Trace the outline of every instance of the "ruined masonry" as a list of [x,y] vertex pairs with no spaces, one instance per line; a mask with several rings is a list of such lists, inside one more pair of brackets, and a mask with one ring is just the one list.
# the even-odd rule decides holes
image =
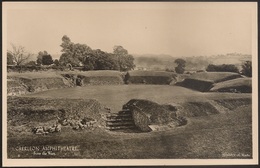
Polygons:
[[128,109],[124,109],[116,113],[109,113],[107,114],[105,119],[106,123],[106,129],[113,131],[114,130],[119,130],[136,129],[137,127],[135,125],[131,111]]

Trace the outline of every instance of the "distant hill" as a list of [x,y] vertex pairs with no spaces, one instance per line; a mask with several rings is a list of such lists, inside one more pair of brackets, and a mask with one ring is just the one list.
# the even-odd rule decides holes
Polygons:
[[252,56],[248,54],[234,53],[230,53],[228,54],[217,55],[207,56],[192,56],[184,57],[186,56],[178,57],[173,57],[169,55],[160,54],[160,55],[151,54],[139,55],[133,55],[135,59],[136,69],[157,70],[174,69],[175,66],[176,68],[176,64],[174,63],[175,59],[180,58],[186,60],[186,70],[192,70],[190,71],[201,70],[205,70],[208,65],[210,64],[214,64],[218,65],[223,64],[234,64],[240,69],[243,62],[248,60],[252,60]]

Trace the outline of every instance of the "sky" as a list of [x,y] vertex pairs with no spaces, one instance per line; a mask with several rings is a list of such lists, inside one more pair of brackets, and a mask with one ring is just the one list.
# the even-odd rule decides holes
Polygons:
[[127,49],[130,54],[167,54],[173,56],[194,56],[224,54],[236,52],[246,54],[251,54],[252,50],[252,42],[256,28],[256,3],[235,2],[225,2],[220,3],[214,2],[206,3],[198,2],[194,3],[188,2],[123,2],[106,2],[100,3],[96,2],[66,3],[57,2],[47,3],[17,3],[7,3],[3,2],[3,9],[4,18],[3,21],[5,42],[7,49],[11,49],[11,43],[22,46],[29,52],[36,54],[40,51],[46,50],[49,54],[59,55],[61,52],[62,35],[66,35],[75,43],[87,44],[93,49],[100,49],[107,52],[113,52],[113,45],[120,45]]

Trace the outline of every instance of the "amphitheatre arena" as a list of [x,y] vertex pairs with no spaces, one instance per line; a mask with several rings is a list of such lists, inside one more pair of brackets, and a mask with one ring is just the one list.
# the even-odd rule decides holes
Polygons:
[[[222,158],[233,158],[225,153],[243,153],[247,157],[237,155],[237,158],[252,158],[252,79],[236,73],[224,72],[198,72],[187,75],[177,74],[172,72],[158,71],[134,71],[124,72],[104,70],[100,71],[75,71],[55,71],[27,72],[23,73],[11,72],[7,73],[7,108],[8,158],[79,158],[102,159],[170,159],[186,158],[190,159],[197,158],[209,159]],[[62,151],[64,146],[73,146],[75,150]],[[50,153],[46,155],[36,154],[45,150]]]

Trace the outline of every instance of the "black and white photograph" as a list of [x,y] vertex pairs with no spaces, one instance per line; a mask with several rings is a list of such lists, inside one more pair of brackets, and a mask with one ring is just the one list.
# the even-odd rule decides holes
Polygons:
[[258,97],[257,2],[2,2],[2,75],[2,97],[3,165],[10,166],[77,166],[122,165],[211,165],[258,164]]

